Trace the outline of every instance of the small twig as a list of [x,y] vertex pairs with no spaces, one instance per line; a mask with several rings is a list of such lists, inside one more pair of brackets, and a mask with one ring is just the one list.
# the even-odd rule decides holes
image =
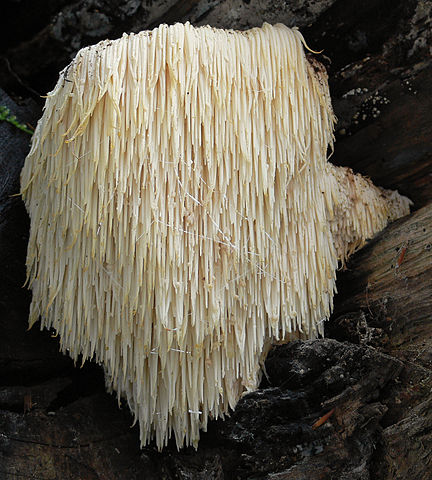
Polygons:
[[407,246],[403,246],[403,249],[402,247],[401,252],[397,261],[396,269],[397,268],[399,268],[403,261],[408,247]]
[[312,425],[312,429],[314,430],[322,425],[332,416],[335,411],[335,408],[332,408],[329,412],[320,418]]

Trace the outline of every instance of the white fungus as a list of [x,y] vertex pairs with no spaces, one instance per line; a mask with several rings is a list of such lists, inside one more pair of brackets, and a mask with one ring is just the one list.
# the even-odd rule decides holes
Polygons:
[[126,399],[139,425],[142,446],[154,438],[159,449],[166,445],[173,431],[177,446],[198,444],[199,429],[206,429],[208,419],[222,416],[235,406],[243,392],[256,389],[260,376],[260,365],[271,345],[294,338],[311,338],[323,332],[322,320],[330,317],[337,265],[390,220],[408,213],[408,201],[396,193],[384,194],[368,181],[327,163],[327,148],[332,146],[334,120],[325,74],[306,60],[301,33],[278,24],[241,32],[178,24],[130,35],[81,50],[49,94],[22,173],[22,194],[32,221],[27,259],[28,283],[33,292],[29,325],[41,318],[41,328],[54,328],[61,338],[61,349],[76,359],[94,359],[105,367],[107,387]]

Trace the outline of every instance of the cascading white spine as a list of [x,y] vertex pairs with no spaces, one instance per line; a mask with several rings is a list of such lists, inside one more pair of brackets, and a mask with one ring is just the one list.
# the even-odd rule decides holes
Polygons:
[[130,35],[81,50],[50,93],[22,173],[22,193],[32,221],[27,261],[29,286],[33,291],[30,326],[41,316],[41,328],[52,327],[60,334],[61,348],[75,359],[93,358],[104,365],[108,388],[125,397],[140,426],[142,446],[155,437],[158,448],[165,446],[173,430],[178,447],[198,444],[199,429],[205,429],[209,417],[218,418],[233,408],[244,391],[256,389],[260,376],[260,363],[271,344],[295,337],[310,338],[322,332],[322,320],[330,315],[338,257],[330,224],[340,198],[332,191],[335,174],[330,172],[326,159],[327,147],[332,145],[334,119],[326,84],[305,58],[301,33],[279,24],[240,32],[178,24]]

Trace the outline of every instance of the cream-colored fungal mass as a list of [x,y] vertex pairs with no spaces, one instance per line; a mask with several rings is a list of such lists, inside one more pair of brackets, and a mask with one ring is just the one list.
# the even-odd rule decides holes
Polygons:
[[243,392],[256,389],[260,376],[260,365],[271,345],[295,338],[311,338],[323,333],[323,321],[330,316],[338,261],[344,259],[390,220],[408,213],[408,201],[396,193],[383,192],[364,179],[327,163],[327,149],[332,146],[334,120],[325,74],[307,61],[300,32],[278,24],[241,32],[178,24],[130,35],[81,50],[49,94],[22,173],[22,194],[32,221],[27,259],[28,283],[33,292],[29,325],[41,318],[41,328],[54,328],[61,338],[61,349],[75,359],[93,359],[104,365],[107,387],[124,397],[140,426],[142,446],[154,438],[161,449],[173,433],[178,447],[197,444],[200,429],[206,429],[208,419],[222,416],[235,406]]

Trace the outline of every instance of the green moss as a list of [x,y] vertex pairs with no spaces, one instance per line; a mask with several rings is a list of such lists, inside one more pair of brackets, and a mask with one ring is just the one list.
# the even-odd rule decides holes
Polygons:
[[16,117],[15,115],[11,115],[9,108],[1,104],[0,109],[0,121],[5,121],[13,125],[17,128],[31,135],[33,134],[34,130],[35,129],[30,128],[25,124],[19,122]]

